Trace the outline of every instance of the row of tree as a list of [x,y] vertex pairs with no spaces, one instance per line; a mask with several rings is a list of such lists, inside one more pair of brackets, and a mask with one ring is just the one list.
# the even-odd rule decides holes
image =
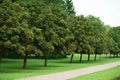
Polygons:
[[90,56],[91,54],[95,54],[95,61],[96,59],[97,54],[114,54],[115,57],[120,51],[120,27],[115,27],[111,28],[110,26],[106,25],[98,18],[91,15],[87,16],[79,15],[81,16],[76,16],[74,10],[73,3],[72,5],[72,0],[0,0],[0,61],[2,61],[2,56],[12,55],[21,56],[22,56],[24,60],[23,63],[23,68],[26,68],[27,60],[28,56],[33,55],[39,56],[43,56],[45,60],[44,66],[47,66],[47,61],[49,56],[55,57],[58,53],[65,54],[71,54],[71,58],[70,62],[72,62],[74,54],[80,54],[80,61],[82,61],[82,55],[87,53],[88,57],[88,61],[90,60]]

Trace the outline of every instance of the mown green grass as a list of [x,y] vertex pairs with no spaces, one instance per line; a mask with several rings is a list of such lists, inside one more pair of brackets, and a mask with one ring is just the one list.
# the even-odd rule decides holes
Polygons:
[[117,67],[109,69],[102,71],[96,72],[91,74],[83,75],[85,76],[81,76],[74,78],[68,80],[113,80],[117,77],[120,77],[120,66],[117,66]]
[[91,56],[91,61],[87,61],[87,59],[86,61],[87,57],[85,54],[83,57],[83,61],[81,62],[79,62],[79,55],[75,55],[73,63],[68,62],[70,61],[70,56],[67,57],[69,58],[54,60],[49,60],[48,62],[48,66],[46,67],[43,66],[44,60],[38,59],[28,59],[27,68],[28,69],[22,69],[23,60],[21,59],[3,59],[2,65],[0,67],[0,80],[12,80],[21,78],[26,77],[28,77],[40,75],[53,73],[58,72],[70,70],[77,69],[81,68],[86,67],[97,65],[108,63],[116,61],[119,61],[120,59],[120,58],[108,58],[102,57],[101,60],[99,56],[98,55],[98,60],[96,61],[93,60],[94,56]]

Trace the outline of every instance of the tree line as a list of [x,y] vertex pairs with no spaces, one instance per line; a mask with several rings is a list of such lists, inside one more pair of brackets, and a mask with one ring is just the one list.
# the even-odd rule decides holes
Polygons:
[[48,57],[56,58],[54,57],[59,54],[63,54],[65,55],[70,54],[71,56],[70,62],[74,61],[73,60],[74,54],[80,54],[80,63],[82,60],[82,55],[87,53],[88,57],[88,62],[90,59],[90,55],[93,54],[95,55],[95,61],[97,55],[106,54],[114,55],[114,57],[119,55],[120,51],[120,26],[114,27],[108,26],[110,25],[105,25],[99,18],[92,15],[85,16],[83,15],[76,16],[75,14],[74,7],[72,1],[73,0],[0,0],[0,62],[2,62],[2,56],[15,55],[23,58],[23,68],[26,68],[27,63],[27,59],[30,55],[41,56],[44,58],[45,62],[44,61],[44,66],[47,66],[47,63]]

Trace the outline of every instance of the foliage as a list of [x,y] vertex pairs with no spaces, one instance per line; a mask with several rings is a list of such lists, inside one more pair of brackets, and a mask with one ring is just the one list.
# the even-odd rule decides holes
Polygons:
[[44,57],[45,61],[45,66],[47,66],[47,61],[49,57],[53,57],[54,55],[54,59],[57,55],[61,54],[64,56],[63,57],[68,54],[72,55],[71,61],[75,53],[80,54],[80,61],[82,61],[82,55],[87,53],[88,57],[88,61],[90,60],[90,56],[91,54],[95,54],[95,61],[96,59],[96,55],[99,54],[99,55],[103,54],[107,54],[111,53],[115,55],[114,56],[120,52],[120,27],[111,28],[110,26],[104,24],[99,18],[92,15],[85,16],[83,15],[76,16],[75,14],[74,7],[72,1],[73,0],[0,0],[0,52],[0,62],[2,58],[2,56],[10,56],[12,55],[22,57],[24,60],[23,64],[23,68],[26,68],[27,60],[28,57],[32,55],[35,56],[40,56]]

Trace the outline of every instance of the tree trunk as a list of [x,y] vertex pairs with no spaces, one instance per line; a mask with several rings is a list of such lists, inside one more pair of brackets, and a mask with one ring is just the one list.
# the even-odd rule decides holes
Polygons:
[[0,65],[2,62],[2,53],[0,53]]
[[97,54],[95,54],[94,60],[96,61]]
[[47,66],[47,62],[48,58],[46,54],[45,59],[44,66]]
[[115,56],[115,52],[113,56],[114,58]]
[[70,63],[74,62],[73,61],[74,54],[71,55]]
[[88,54],[88,61],[90,61],[90,54]]
[[99,58],[100,58],[101,61],[101,53]]
[[55,59],[54,58],[54,53],[51,53],[50,59],[51,58]]
[[117,54],[117,59],[118,57],[118,52]]
[[82,62],[82,53],[80,53],[80,62]]
[[27,60],[28,54],[25,54],[23,64],[23,69],[25,69],[27,64]]
[[54,53],[54,59],[56,59],[56,55],[58,54]]
[[0,67],[1,69],[2,59],[2,54],[0,52]]

